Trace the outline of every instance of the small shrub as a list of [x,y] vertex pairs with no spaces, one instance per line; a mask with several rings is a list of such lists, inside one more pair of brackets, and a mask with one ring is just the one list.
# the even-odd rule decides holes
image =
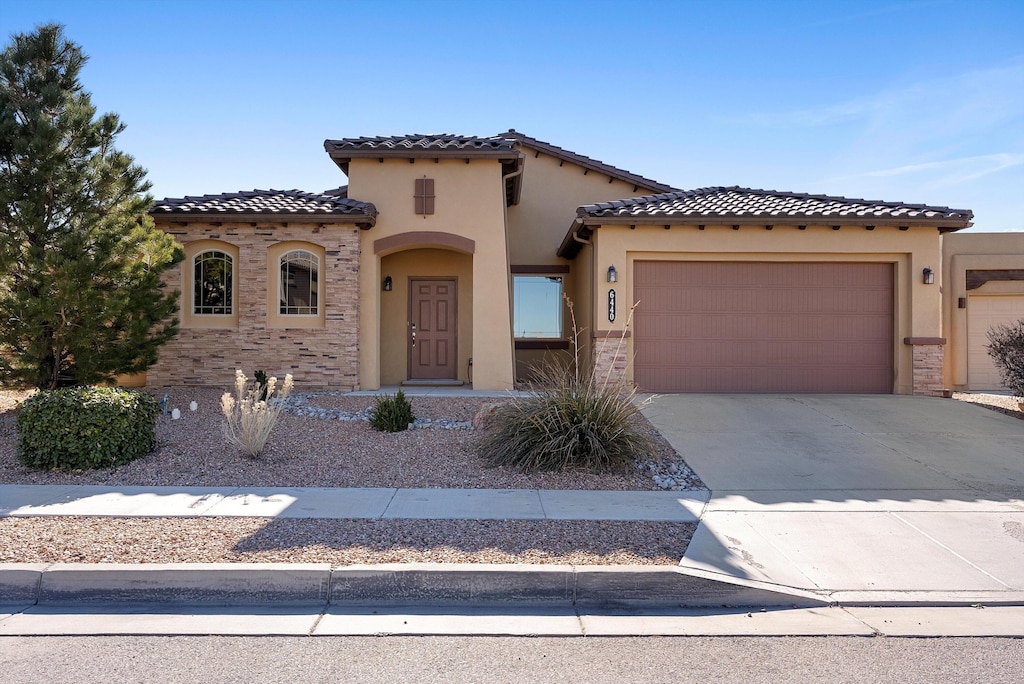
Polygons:
[[278,396],[274,399],[277,377],[271,377],[266,380],[265,386],[261,387],[259,383],[249,386],[247,376],[239,369],[236,370],[235,393],[225,392],[222,396],[222,412],[225,417],[223,430],[226,441],[243,449],[249,456],[254,458],[262,454],[272,430],[285,406],[285,401],[293,388],[293,377],[288,374]]
[[[578,332],[573,315],[573,357],[570,363],[545,362],[532,369],[534,379],[527,386],[527,395],[497,408],[488,423],[491,427],[477,443],[481,455],[496,464],[528,471],[574,470],[601,471],[625,466],[638,459],[652,457],[654,450],[649,438],[635,428],[639,410],[633,402],[635,390],[609,378],[597,378],[593,371],[583,371],[579,361]],[[566,299],[571,315],[572,302]]]
[[1024,319],[1012,324],[994,326],[987,334],[989,342],[987,346],[988,353],[1000,371],[1002,384],[1017,397],[1024,399]]
[[268,394],[268,377],[265,371],[261,370],[256,370],[254,373],[255,382],[259,391],[259,401],[266,401]]
[[378,431],[393,432],[405,431],[415,419],[411,404],[406,398],[403,391],[399,390],[394,396],[384,395],[376,398],[376,404],[371,411],[369,421],[372,427]]
[[17,421],[19,460],[28,466],[45,469],[86,469],[117,466],[149,453],[156,447],[155,424],[159,409],[158,401],[149,394],[118,388],[88,387],[75,387],[38,392],[23,403]]

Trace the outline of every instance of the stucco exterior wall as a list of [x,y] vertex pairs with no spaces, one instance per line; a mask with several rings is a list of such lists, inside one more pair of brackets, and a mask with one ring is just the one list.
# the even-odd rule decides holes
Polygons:
[[[881,262],[894,264],[895,289],[893,350],[895,375],[893,392],[900,394],[921,392],[927,379],[922,372],[915,387],[913,347],[904,340],[908,338],[938,338],[941,334],[941,301],[939,284],[923,285],[922,271],[926,267],[936,270],[941,262],[940,243],[936,228],[913,227],[906,231],[881,225],[870,232],[862,227],[807,226],[801,231],[796,226],[776,225],[770,231],[761,225],[741,225],[738,231],[727,225],[707,225],[703,231],[696,226],[672,226],[667,230],[662,226],[638,225],[632,229],[627,225],[607,225],[599,227],[592,236],[596,290],[590,304],[598,338],[620,329],[634,300],[631,279],[634,261],[639,260],[718,261],[847,262]],[[607,322],[607,294],[610,287],[616,288],[618,307],[616,324]],[[633,339],[627,336],[627,381],[633,382]],[[618,282],[612,286],[599,276],[613,263],[619,272]]]
[[[590,359],[593,328],[589,306],[592,296],[592,272],[589,254],[582,253],[569,263],[555,254],[575,215],[576,208],[587,204],[652,194],[655,190],[625,182],[525,147],[521,202],[508,208],[508,221],[511,264],[530,266],[553,265],[563,266],[568,263],[571,272],[563,275],[563,290],[576,304],[577,327],[583,333],[579,336],[581,359]],[[529,366],[550,357],[564,358],[565,350],[516,350],[517,377],[524,377]],[[562,324],[566,338],[571,337],[572,323],[566,310]]]
[[[158,362],[147,373],[148,386],[201,385],[232,387],[235,369],[242,368],[250,378],[257,368],[280,377],[291,372],[299,389],[359,389],[356,364],[359,321],[357,293],[359,262],[358,229],[348,225],[262,223],[186,224],[158,221],[158,226],[185,246],[186,254],[191,255],[197,246],[225,244],[238,251],[234,267],[235,290],[233,315],[204,320],[185,309],[179,317],[181,324],[179,335],[161,349]],[[277,299],[276,261],[272,259],[276,246],[289,240],[323,249],[324,262],[320,276],[324,286],[323,315],[314,322],[304,319],[301,327],[290,327],[280,315],[268,324],[268,310]],[[193,266],[189,257],[165,275],[167,284],[182,291],[181,306],[189,308]]]
[[579,206],[600,202],[652,194],[654,190],[610,178],[605,175],[533,150],[524,148],[524,168],[520,203],[508,208],[511,264],[556,264],[565,263],[555,254]]
[[[460,303],[467,295],[471,301],[469,313],[467,328],[459,327],[458,348],[473,350],[473,386],[477,389],[511,389],[514,379],[509,263],[505,224],[505,198],[499,162],[491,159],[456,160],[408,159],[352,159],[349,169],[349,196],[373,203],[379,211],[376,226],[360,235],[361,258],[359,307],[363,322],[359,343],[360,384],[367,389],[378,389],[384,378],[394,378],[406,372],[405,362],[388,347],[387,358],[382,356],[383,319],[381,282],[385,275],[381,262],[387,255],[410,249],[449,250],[453,256],[449,273],[441,273],[442,256],[432,254],[429,268],[439,275],[455,275],[465,262],[461,255],[470,255],[473,276],[459,285]],[[435,179],[435,214],[425,216],[414,213],[414,180],[425,177]],[[419,233],[434,234],[441,242],[430,241],[430,235],[395,246],[382,248],[378,240]],[[471,241],[471,246],[455,241],[443,244],[448,235]],[[460,358],[460,374],[466,364]]]
[[[953,389],[964,388],[968,382],[968,342],[967,335],[968,313],[967,307],[969,294],[966,288],[966,275],[968,270],[1024,269],[1024,233],[1017,232],[995,233],[980,233],[964,232],[945,234],[942,240],[943,331],[948,340],[945,349],[944,380],[946,387]],[[979,294],[1024,295],[1024,281],[991,281],[970,293]],[[960,308],[960,298],[964,299],[965,308]]]

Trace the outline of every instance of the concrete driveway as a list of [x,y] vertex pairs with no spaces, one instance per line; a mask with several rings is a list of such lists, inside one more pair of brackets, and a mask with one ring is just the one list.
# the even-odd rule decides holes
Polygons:
[[812,590],[845,603],[930,602],[1024,603],[1024,421],[954,400],[922,397],[819,395],[657,395],[641,410],[713,490],[700,526],[681,563],[692,572],[725,579],[729,577]]

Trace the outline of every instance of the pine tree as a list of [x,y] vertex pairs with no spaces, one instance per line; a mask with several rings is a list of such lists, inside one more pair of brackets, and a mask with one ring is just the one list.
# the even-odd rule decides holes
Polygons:
[[177,292],[165,291],[161,275],[184,257],[180,247],[171,237],[156,229],[148,211],[152,204],[145,170],[113,146],[116,136],[125,128],[115,113],[98,115],[78,77],[86,58],[79,46],[64,38],[62,25],[45,25],[28,34],[16,34],[0,56],[0,384],[51,388],[108,381],[118,374],[142,372],[156,361],[158,347],[177,334]]

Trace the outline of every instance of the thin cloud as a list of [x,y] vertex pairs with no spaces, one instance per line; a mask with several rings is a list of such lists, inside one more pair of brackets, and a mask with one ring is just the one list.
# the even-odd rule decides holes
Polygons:
[[976,128],[1024,115],[1024,58],[1018,58],[1008,63],[990,68],[961,73],[942,78],[924,80],[896,89],[890,89],[821,107],[779,112],[758,112],[742,117],[743,124],[774,128],[792,128],[821,127],[839,124],[862,122],[872,127],[905,126],[910,129],[923,125],[936,131],[949,132],[966,127]]
[[831,178],[827,182],[838,182],[869,178],[887,178],[907,175],[938,172],[939,177],[935,180],[942,184],[966,182],[1015,167],[1024,165],[1024,153],[997,153],[899,166],[892,168],[874,170]]

